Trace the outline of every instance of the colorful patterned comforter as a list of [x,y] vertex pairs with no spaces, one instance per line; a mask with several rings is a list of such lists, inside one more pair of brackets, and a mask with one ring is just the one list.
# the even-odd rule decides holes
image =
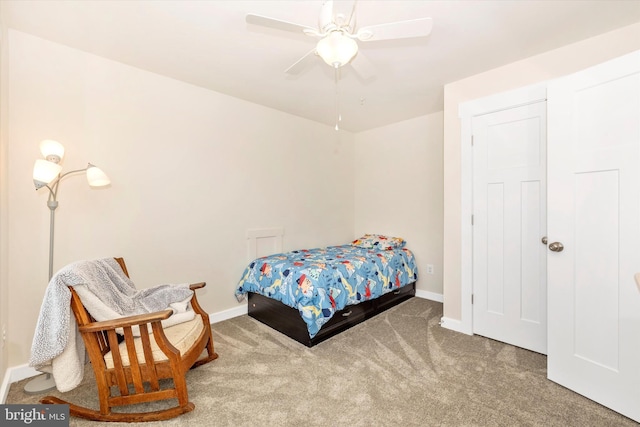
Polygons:
[[308,327],[310,339],[316,335],[324,323],[330,320],[334,313],[345,307],[378,297],[417,280],[417,267],[412,252],[405,248],[390,249],[380,251],[347,244],[340,246],[294,251],[260,258],[252,262],[244,271],[236,291],[236,296],[240,302],[248,292],[253,292],[278,300],[291,307],[297,308]]

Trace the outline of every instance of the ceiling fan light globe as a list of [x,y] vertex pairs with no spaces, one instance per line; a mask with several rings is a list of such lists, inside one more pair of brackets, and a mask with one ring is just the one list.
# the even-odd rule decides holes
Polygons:
[[339,31],[334,31],[319,41],[316,47],[316,50],[319,56],[329,65],[333,67],[339,67],[348,63],[356,54],[358,50],[358,45],[353,39],[343,34]]

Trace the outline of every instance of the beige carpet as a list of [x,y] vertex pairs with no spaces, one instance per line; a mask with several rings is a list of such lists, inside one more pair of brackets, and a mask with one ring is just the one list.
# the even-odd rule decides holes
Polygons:
[[[476,336],[467,336],[441,328],[438,323],[442,315],[442,304],[414,298],[394,308],[310,349],[282,335],[245,315],[213,325],[215,344],[219,359],[189,372],[187,379],[194,411],[169,421],[144,425],[181,426],[564,426],[638,426],[634,422],[546,379],[546,356]],[[92,372],[88,370],[83,385],[61,397],[88,406],[98,407]],[[39,396],[28,396],[22,392],[25,381],[12,385],[6,403],[36,403]],[[71,426],[95,426],[101,424],[72,418]]]

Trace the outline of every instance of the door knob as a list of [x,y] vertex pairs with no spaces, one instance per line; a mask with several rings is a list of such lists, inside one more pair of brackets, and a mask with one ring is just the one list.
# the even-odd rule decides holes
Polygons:
[[562,243],[558,242],[554,242],[548,245],[549,250],[556,252],[559,252],[563,251],[564,247]]
[[547,245],[548,240],[547,237],[548,236],[544,236],[543,238],[542,236],[541,242],[545,245]]

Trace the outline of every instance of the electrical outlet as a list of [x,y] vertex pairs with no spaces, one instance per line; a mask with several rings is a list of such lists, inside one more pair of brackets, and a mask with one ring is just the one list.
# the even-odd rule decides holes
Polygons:
[[427,273],[430,274],[434,274],[434,266],[430,264],[428,264],[427,267]]

